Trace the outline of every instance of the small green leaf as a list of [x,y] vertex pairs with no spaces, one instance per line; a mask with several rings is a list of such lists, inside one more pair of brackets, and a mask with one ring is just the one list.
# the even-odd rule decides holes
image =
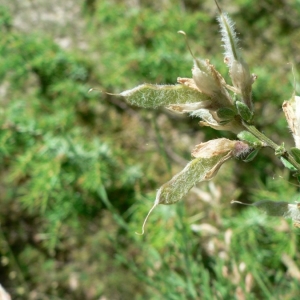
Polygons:
[[282,162],[285,167],[292,171],[297,171],[297,170],[289,161],[288,162],[285,158],[281,157],[280,158]]
[[232,119],[233,119],[236,114],[237,113],[233,110],[229,108],[225,107],[223,108],[221,108],[217,110],[217,114],[220,119],[228,121]]
[[300,163],[300,149],[293,147],[292,149],[291,147],[291,152],[293,156],[297,162],[298,163]]
[[262,142],[251,133],[247,131],[241,131],[237,136],[239,139],[248,143],[252,146],[256,148],[258,147],[262,147],[263,146],[263,142]]
[[258,149],[254,149],[251,153],[249,153],[245,159],[242,161],[247,162],[251,162],[257,155],[260,150],[260,148],[256,148]]
[[132,105],[147,108],[156,108],[160,106],[167,106],[173,104],[179,104],[199,102],[203,100],[209,100],[209,97],[201,93],[197,90],[181,84],[175,85],[160,85],[144,84],[123,92],[120,95],[125,97],[126,101]]
[[235,104],[239,114],[242,118],[244,121],[249,122],[251,121],[253,117],[253,113],[246,104],[240,101],[236,101]]

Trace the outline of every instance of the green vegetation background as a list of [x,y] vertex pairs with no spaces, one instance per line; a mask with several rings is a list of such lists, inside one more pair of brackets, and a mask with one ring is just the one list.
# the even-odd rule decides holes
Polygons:
[[[159,206],[150,217],[144,237],[136,235],[155,198],[155,191],[190,160],[190,152],[195,144],[219,137],[235,138],[231,134],[198,127],[198,120],[172,114],[164,110],[147,111],[126,105],[120,98],[97,92],[87,93],[91,87],[117,93],[143,83],[175,83],[177,77],[191,77],[192,58],[178,30],[184,30],[188,35],[192,50],[199,57],[209,59],[228,79],[216,19],[217,11],[213,0],[165,1],[118,1],[109,0],[63,1],[33,0],[29,1],[0,1],[0,13],[0,225],[0,282],[15,299],[228,299],[296,299],[300,292],[299,229],[294,229],[289,221],[264,217],[253,210],[230,206],[230,200],[237,199],[248,202],[264,199],[297,201],[297,187],[291,184],[293,179],[270,150],[264,149],[253,162],[234,161],[224,164],[215,181],[199,185],[179,204],[172,206]],[[290,98],[295,88],[290,63],[294,65],[297,84],[300,59],[300,0],[224,0],[219,2],[236,23],[245,57],[258,79],[253,88],[257,126],[278,143],[285,142],[288,147],[292,146],[292,140],[281,110],[282,102]]]

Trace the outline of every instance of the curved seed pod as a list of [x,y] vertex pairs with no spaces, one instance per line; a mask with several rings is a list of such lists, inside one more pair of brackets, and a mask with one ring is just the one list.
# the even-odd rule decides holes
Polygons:
[[202,143],[196,146],[192,153],[195,158],[179,173],[173,177],[170,181],[161,186],[156,195],[156,198],[153,206],[146,217],[142,227],[142,233],[143,235],[145,225],[149,216],[155,207],[160,204],[173,204],[181,200],[196,183],[212,179],[217,173],[223,163],[232,157],[237,157],[243,154],[249,150],[249,146],[241,141],[233,141],[225,138],[221,138]]
[[173,204],[177,202],[184,197],[193,186],[197,183],[203,181],[208,180],[214,177],[219,169],[223,163],[231,157],[231,150],[229,153],[221,154],[212,157],[206,158],[200,157],[193,160],[179,173],[175,175],[172,179],[163,185],[161,187],[157,192],[155,201],[153,206],[148,213],[144,221],[142,228],[142,235],[144,232],[144,228],[149,216],[155,207],[160,204]]
[[264,212],[269,216],[282,217],[287,218],[291,218],[293,221],[295,226],[297,227],[297,224],[300,224],[300,203],[297,203],[293,204],[283,201],[277,201],[263,200],[252,204],[248,204],[241,202],[233,200],[232,199],[231,203],[236,203],[244,205],[253,206],[257,207],[260,210]]
[[216,0],[215,1],[219,11],[220,15],[218,19],[220,25],[223,44],[225,51],[225,61],[229,67],[229,72],[232,82],[234,86],[242,96],[242,100],[248,107],[253,112],[253,106],[251,93],[252,89],[252,85],[256,78],[256,76],[250,73],[249,68],[247,64],[242,57],[241,52],[239,46],[239,41],[236,34],[235,27],[233,22],[226,13],[223,13]]
[[143,84],[132,89],[120,93],[120,96],[123,96],[129,104],[141,107],[148,108],[156,108],[162,106],[167,106],[173,104],[177,104],[192,103],[199,102],[203,100],[209,100],[209,96],[200,93],[200,91],[185,85],[177,84],[179,85],[161,85]]
[[290,205],[286,202],[280,201],[277,202],[268,200],[263,200],[252,204],[254,206],[266,213],[267,215],[272,216],[278,216],[283,217],[287,214],[288,210],[288,205]]
[[246,143],[245,147],[241,147],[241,141],[232,141],[224,138],[209,141],[196,146],[192,153],[195,158],[179,173],[175,175],[172,179],[160,187],[156,195],[156,198],[153,206],[148,213],[144,221],[142,228],[142,235],[144,232],[144,228],[149,216],[155,207],[161,204],[173,204],[181,200],[196,183],[212,179],[217,173],[223,163],[232,157],[240,155],[240,151],[245,151]]

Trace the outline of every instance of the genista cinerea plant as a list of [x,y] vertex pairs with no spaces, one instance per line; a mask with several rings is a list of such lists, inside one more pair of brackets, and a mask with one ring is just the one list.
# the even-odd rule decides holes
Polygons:
[[[217,2],[216,3],[219,13],[218,21],[220,26],[224,52],[224,61],[228,66],[231,83],[227,83],[223,77],[209,61],[195,58],[188,46],[193,58],[193,64],[191,78],[177,78],[177,85],[161,85],[143,84],[120,94],[129,104],[145,108],[151,108],[164,107],[176,113],[186,113],[201,120],[199,124],[203,126],[209,126],[216,130],[232,131],[237,137],[236,141],[223,138],[215,139],[195,146],[191,154],[193,158],[184,169],[159,188],[155,201],[144,222],[142,229],[143,234],[145,224],[152,210],[159,204],[173,204],[184,198],[189,191],[195,184],[212,179],[224,163],[230,159],[237,158],[248,162],[255,158],[260,149],[267,146],[274,150],[274,154],[280,158],[284,165],[296,174],[300,173],[300,97],[293,95],[291,100],[283,102],[283,110],[295,141],[295,147],[287,151],[283,145],[278,145],[257,129],[252,122],[255,111],[252,100],[252,86],[256,79],[255,75],[250,73],[249,68],[242,55],[233,23],[227,14],[222,12]],[[295,226],[299,227],[300,221],[300,204],[292,204],[285,202],[277,202],[265,200],[250,204],[265,212],[267,215],[291,218]],[[235,200],[231,202],[244,204]],[[186,34],[180,30],[180,34]]]

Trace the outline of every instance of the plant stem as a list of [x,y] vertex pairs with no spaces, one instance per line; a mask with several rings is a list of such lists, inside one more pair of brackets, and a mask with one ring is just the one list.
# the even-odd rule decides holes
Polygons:
[[268,146],[274,149],[275,150],[277,150],[280,146],[278,145],[270,139],[257,129],[254,125],[250,125],[245,122],[243,122],[244,127],[246,127],[246,129],[261,141],[263,142]]
[[273,148],[275,150],[275,154],[280,156],[284,158],[288,161],[299,171],[300,171],[300,164],[296,162],[296,161],[292,155],[285,149],[283,145],[279,145],[274,142],[257,129],[254,125],[251,125],[243,121],[243,126],[251,133],[261,141],[266,144],[266,146]]

